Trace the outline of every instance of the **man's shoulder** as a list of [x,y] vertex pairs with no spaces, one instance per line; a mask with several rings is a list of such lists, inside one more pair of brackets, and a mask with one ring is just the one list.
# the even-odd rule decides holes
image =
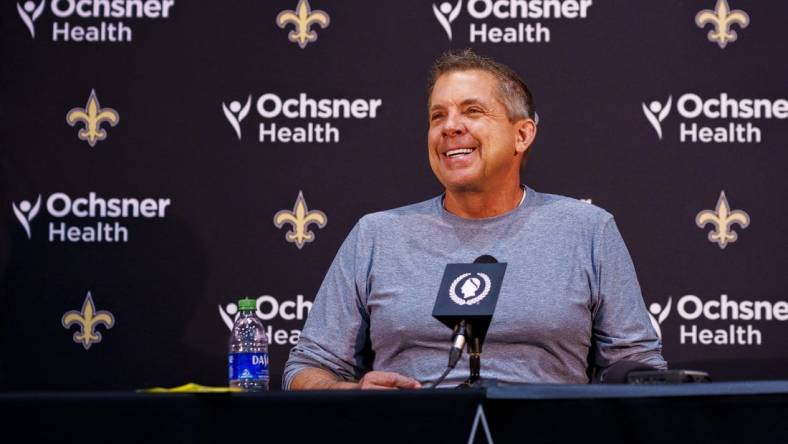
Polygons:
[[583,200],[557,194],[539,193],[536,205],[536,209],[546,217],[558,219],[565,223],[599,224],[603,224],[613,218],[612,214],[604,209],[594,204],[589,200]]

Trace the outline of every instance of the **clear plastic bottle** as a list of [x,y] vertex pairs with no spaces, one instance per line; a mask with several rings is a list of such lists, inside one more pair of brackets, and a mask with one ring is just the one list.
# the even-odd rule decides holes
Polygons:
[[240,388],[245,391],[267,391],[269,387],[269,362],[267,337],[261,321],[255,316],[256,304],[254,299],[245,298],[238,301],[239,314],[234,324],[229,342],[228,364],[229,376],[229,386]]

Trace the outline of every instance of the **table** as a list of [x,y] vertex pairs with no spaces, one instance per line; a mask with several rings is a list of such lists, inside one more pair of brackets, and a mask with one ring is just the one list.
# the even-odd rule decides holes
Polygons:
[[25,442],[239,442],[267,443],[271,442],[466,443],[475,429],[474,442],[488,442],[488,435],[495,443],[524,442],[616,443],[621,442],[734,442],[787,443],[788,435],[788,381],[689,384],[650,386],[602,385],[548,385],[494,386],[486,389],[393,391],[286,392],[214,394],[159,394],[128,392],[25,392],[0,394],[0,416],[4,435],[22,431]]

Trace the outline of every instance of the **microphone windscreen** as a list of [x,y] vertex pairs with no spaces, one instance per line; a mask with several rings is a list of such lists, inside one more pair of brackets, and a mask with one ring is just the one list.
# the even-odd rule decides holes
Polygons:
[[475,259],[474,263],[498,263],[497,259],[489,255],[482,255]]

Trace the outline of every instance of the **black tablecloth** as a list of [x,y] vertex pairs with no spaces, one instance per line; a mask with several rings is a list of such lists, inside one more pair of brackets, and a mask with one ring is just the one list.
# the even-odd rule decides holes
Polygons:
[[468,443],[472,430],[476,432],[471,442],[487,442],[487,434],[495,443],[522,442],[527,443],[570,442],[574,443],[661,442],[719,442],[788,443],[788,381],[764,382],[687,384],[663,386],[569,385],[532,385],[472,389],[365,392],[359,391],[282,393],[184,394],[158,394],[129,392],[47,393],[0,393],[0,412],[4,441],[19,432],[25,441],[66,442],[252,442],[327,442]]

